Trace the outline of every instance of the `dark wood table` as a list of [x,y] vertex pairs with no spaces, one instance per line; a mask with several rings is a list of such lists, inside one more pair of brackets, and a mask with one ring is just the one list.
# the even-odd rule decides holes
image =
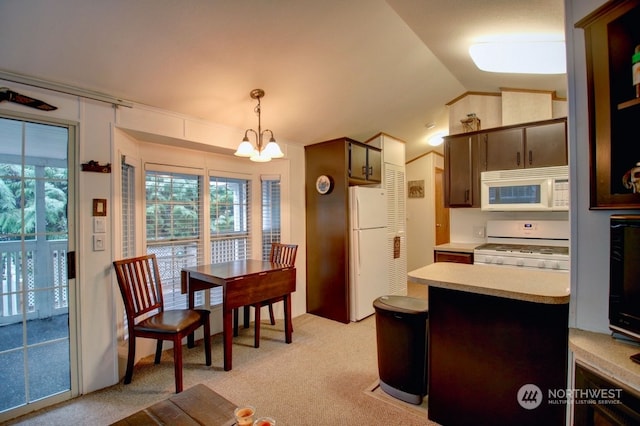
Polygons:
[[234,410],[237,406],[203,384],[198,384],[185,391],[152,405],[112,424],[117,426],[140,425],[214,425],[229,426],[235,424]]
[[[190,308],[194,307],[195,292],[219,286],[222,287],[223,301],[223,329],[224,371],[232,370],[232,345],[233,311],[238,308],[282,296],[284,297],[285,335],[286,343],[291,343],[292,339],[291,306],[291,293],[296,290],[296,267],[259,260],[248,259],[222,263],[205,265],[182,269],[181,277],[182,293],[188,293],[188,304]],[[189,345],[193,346],[193,336],[190,336]]]

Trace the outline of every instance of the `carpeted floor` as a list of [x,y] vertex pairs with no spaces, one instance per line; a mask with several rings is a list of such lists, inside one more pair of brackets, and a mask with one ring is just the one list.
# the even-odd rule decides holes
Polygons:
[[[233,370],[226,372],[222,370],[222,353],[221,334],[213,337],[213,366],[205,367],[202,346],[185,350],[184,381],[185,389],[199,383],[204,384],[234,403],[255,405],[258,415],[274,417],[280,425],[436,425],[427,419],[425,408],[407,406],[390,399],[368,395],[367,391],[377,379],[377,366],[375,320],[373,316],[357,323],[344,324],[307,314],[294,319],[293,344],[285,345],[282,320],[273,326],[263,322],[261,348],[253,348],[253,328],[241,330],[241,335],[233,340]],[[155,366],[151,356],[137,364],[131,385],[119,384],[17,419],[9,423],[17,425],[102,425],[111,423],[172,395],[174,390],[172,352],[164,352],[161,365]]]

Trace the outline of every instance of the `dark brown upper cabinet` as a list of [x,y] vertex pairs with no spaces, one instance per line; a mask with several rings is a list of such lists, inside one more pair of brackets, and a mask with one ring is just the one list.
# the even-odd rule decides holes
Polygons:
[[628,0],[624,1],[610,1],[577,23],[575,27],[584,29],[587,64],[588,104],[589,112],[590,180],[590,209],[640,209],[640,145],[637,141],[638,127],[640,120],[640,99],[636,95],[631,69],[633,52],[640,43],[640,0]]
[[511,127],[498,130],[486,131],[481,137],[485,146],[486,158],[486,165],[484,169],[488,171],[517,169],[522,168],[534,168],[567,165],[566,119],[563,119],[532,123],[522,127]]

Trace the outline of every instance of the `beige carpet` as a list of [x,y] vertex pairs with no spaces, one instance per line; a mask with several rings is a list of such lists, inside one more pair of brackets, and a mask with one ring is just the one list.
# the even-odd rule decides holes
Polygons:
[[[366,391],[378,380],[374,316],[357,323],[344,324],[307,314],[294,319],[293,344],[284,344],[283,322],[279,320],[275,327],[263,322],[261,348],[253,349],[253,328],[241,330],[241,335],[233,340],[233,371],[223,372],[221,334],[213,337],[213,366],[205,367],[202,346],[185,350],[184,383],[185,389],[199,383],[203,383],[234,403],[255,405],[258,414],[275,418],[279,425],[436,425],[427,419],[425,410],[421,412],[399,401],[384,399],[384,395],[368,395]],[[174,388],[171,352],[166,351],[160,365],[154,365],[151,356],[137,364],[131,385],[119,384],[17,419],[9,424],[28,425],[106,425],[172,395]]]
[[364,390],[365,394],[369,396],[404,410],[412,412],[417,416],[423,419],[427,417],[427,405],[428,399],[425,397],[420,405],[412,404],[398,399],[388,394],[380,387],[379,380],[375,380],[374,383],[369,386]]

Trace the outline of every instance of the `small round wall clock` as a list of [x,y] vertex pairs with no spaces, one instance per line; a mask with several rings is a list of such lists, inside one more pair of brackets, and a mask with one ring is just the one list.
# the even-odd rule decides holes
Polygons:
[[316,189],[318,193],[323,195],[329,193],[333,187],[331,178],[325,175],[321,175],[317,178],[316,183]]

